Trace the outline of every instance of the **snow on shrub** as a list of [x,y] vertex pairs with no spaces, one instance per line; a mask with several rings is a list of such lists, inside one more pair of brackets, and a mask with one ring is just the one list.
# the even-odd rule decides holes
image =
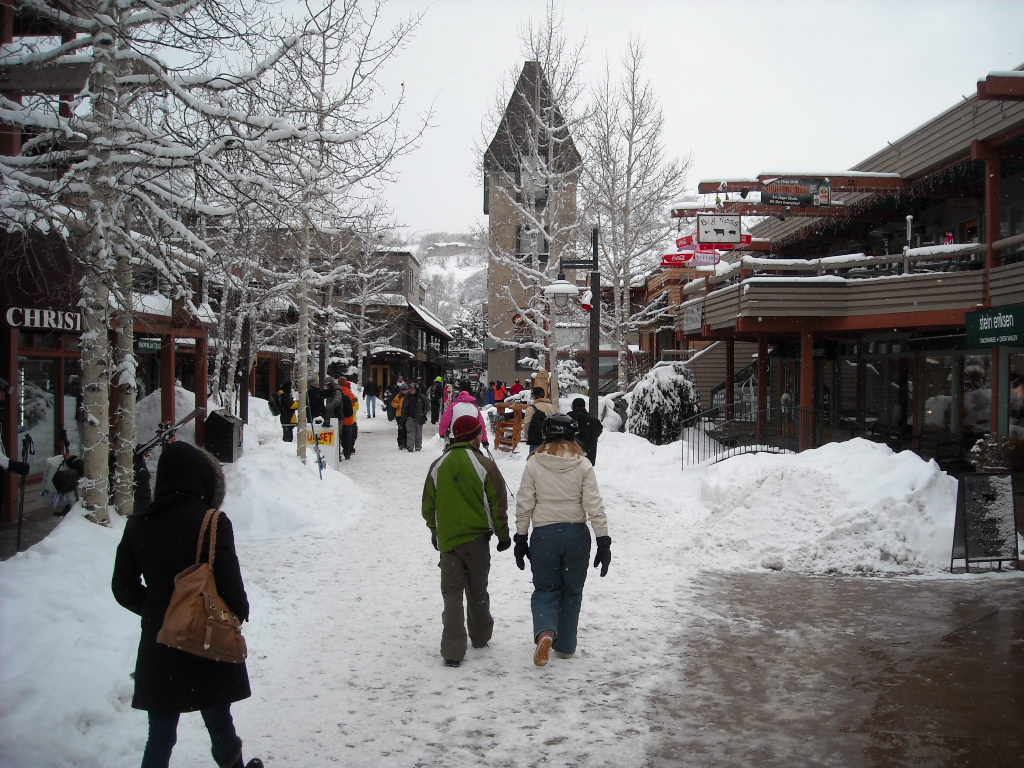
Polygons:
[[643,437],[655,445],[663,445],[679,440],[683,422],[698,413],[700,400],[698,388],[691,372],[682,362],[666,362],[657,365],[641,379],[631,394],[627,416],[626,431]]

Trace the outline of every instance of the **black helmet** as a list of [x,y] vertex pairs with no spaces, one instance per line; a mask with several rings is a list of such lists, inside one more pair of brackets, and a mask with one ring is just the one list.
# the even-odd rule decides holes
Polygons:
[[543,438],[547,440],[559,437],[571,440],[575,438],[577,431],[577,423],[569,416],[565,414],[556,414],[547,417],[544,422],[543,429]]

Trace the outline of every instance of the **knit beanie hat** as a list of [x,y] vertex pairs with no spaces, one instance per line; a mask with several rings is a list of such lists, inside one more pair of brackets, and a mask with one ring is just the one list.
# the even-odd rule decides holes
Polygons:
[[467,414],[459,417],[454,421],[452,428],[452,435],[454,440],[458,442],[464,442],[472,440],[480,433],[481,429],[479,421],[476,417]]

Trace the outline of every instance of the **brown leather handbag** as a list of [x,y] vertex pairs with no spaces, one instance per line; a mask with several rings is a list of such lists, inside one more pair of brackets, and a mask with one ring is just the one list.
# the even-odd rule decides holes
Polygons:
[[[163,624],[157,636],[157,642],[197,656],[221,662],[243,663],[247,655],[246,643],[241,631],[241,621],[218,594],[213,569],[215,555],[217,524],[220,513],[218,509],[210,509],[204,517],[198,539],[195,563],[177,574],[173,593],[164,617]],[[202,546],[208,527],[210,531],[208,562],[201,562]]]

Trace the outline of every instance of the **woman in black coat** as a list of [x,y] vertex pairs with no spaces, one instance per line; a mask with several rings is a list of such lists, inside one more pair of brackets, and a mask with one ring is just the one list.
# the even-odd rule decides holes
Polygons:
[[[141,616],[141,634],[136,662],[133,707],[149,712],[149,733],[141,768],[166,768],[169,762],[180,712],[200,711],[211,738],[213,756],[220,767],[243,768],[241,741],[235,732],[229,704],[251,696],[246,665],[209,660],[157,643],[156,638],[173,591],[175,576],[194,562],[200,526],[207,509],[220,507],[224,497],[224,475],[217,460],[205,451],[181,441],[165,446],[158,463],[153,503],[128,519],[116,555],[111,586],[118,603]],[[223,513],[219,516],[214,566],[217,589],[227,604],[243,621],[248,618],[249,607],[234,546],[232,524]],[[263,763],[254,758],[244,768],[260,768]],[[203,560],[208,559],[208,542],[203,546]]]

